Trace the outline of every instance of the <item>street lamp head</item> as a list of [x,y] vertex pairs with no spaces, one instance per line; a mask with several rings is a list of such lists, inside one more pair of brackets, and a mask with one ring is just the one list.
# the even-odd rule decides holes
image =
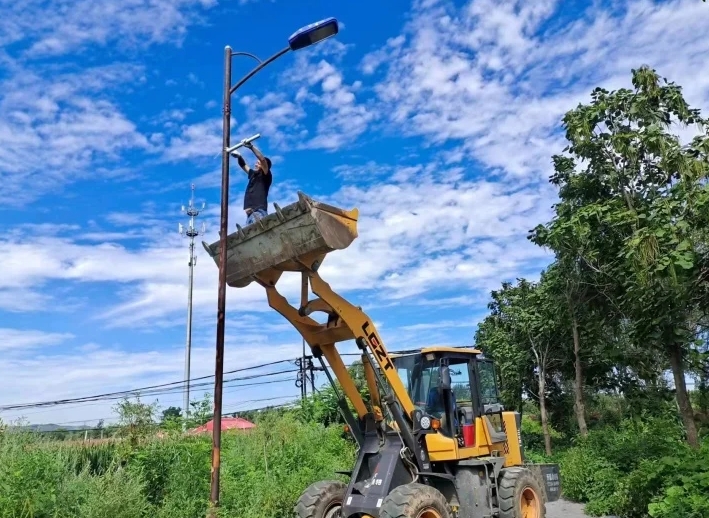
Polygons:
[[339,32],[338,22],[333,16],[326,19],[310,24],[300,29],[291,35],[289,39],[289,46],[291,50],[298,50],[310,46],[335,35]]

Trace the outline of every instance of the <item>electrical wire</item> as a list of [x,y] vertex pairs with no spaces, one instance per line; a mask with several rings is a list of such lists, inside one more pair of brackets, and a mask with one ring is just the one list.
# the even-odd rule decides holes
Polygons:
[[[233,414],[246,411],[258,411],[277,408],[281,408],[292,405],[294,403],[284,403],[286,404],[272,405],[251,409],[237,409],[225,412],[222,413],[222,417],[227,417]],[[273,401],[289,398],[297,399],[300,395],[288,395],[286,396],[281,396],[248,400],[243,401],[238,404]],[[40,429],[35,433],[49,433],[70,432],[97,431],[103,429],[98,427],[90,428],[83,428],[73,430],[68,430],[62,429],[41,431]],[[86,422],[86,420],[78,420],[59,423],[52,423],[57,426],[67,425]],[[110,418],[100,418],[104,421]],[[111,427],[116,425],[107,425]],[[106,425],[102,428],[105,429]]]
[[[33,408],[45,406],[54,406],[64,404],[115,399],[119,399],[125,396],[165,387],[171,387],[180,391],[185,387],[175,387],[175,385],[185,385],[185,380],[180,381],[148,386],[139,388],[82,397],[30,403],[4,405],[0,406],[0,411],[4,411],[27,408]],[[236,369],[224,372],[224,374],[230,374],[247,371],[294,361],[292,358],[287,360],[281,360],[253,366]],[[190,379],[190,381],[196,381],[214,377],[214,375],[209,375]],[[252,379],[256,377],[264,376],[266,374],[259,374],[241,378],[239,379]],[[214,382],[207,384],[211,386]]]
[[[91,403],[121,399],[130,395],[147,396],[165,395],[184,391],[185,380],[178,381],[113,392],[81,397],[28,403],[21,403],[5,405],[0,405],[0,412],[38,408]],[[231,374],[239,372],[243,372],[286,363],[293,363],[301,358],[297,357],[227,371],[223,374]],[[260,378],[268,376],[297,372],[301,369],[290,370],[257,374],[232,378],[223,381],[224,385],[231,382]],[[191,389],[202,387],[213,386],[213,382],[191,384],[191,382],[214,378],[214,374],[189,379]],[[235,385],[234,387],[242,386],[259,385],[278,382],[287,380],[257,382],[251,384]],[[341,356],[361,356],[361,353],[340,353]],[[401,353],[410,351],[390,351],[394,353]],[[347,369],[353,365],[346,365]]]

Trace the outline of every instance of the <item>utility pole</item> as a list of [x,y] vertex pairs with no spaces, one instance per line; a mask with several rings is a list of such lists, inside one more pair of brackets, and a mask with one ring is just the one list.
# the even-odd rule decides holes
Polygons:
[[307,368],[310,372],[309,376],[311,384],[311,392],[314,396],[316,390],[315,387],[315,371],[319,371],[324,370],[320,367],[315,367],[313,361],[313,356],[307,356]]
[[311,392],[314,396],[315,392],[315,375],[314,371],[319,369],[314,367],[313,360],[312,362],[312,357],[309,357],[308,362],[309,362],[308,366],[310,371],[311,385]]
[[188,294],[187,335],[186,339],[185,360],[185,369],[184,380],[185,378],[183,409],[183,431],[186,430],[189,407],[190,369],[191,344],[192,326],[192,304],[194,269],[197,258],[194,251],[194,238],[205,233],[205,227],[203,222],[201,232],[194,227],[195,219],[205,207],[205,203],[202,203],[201,209],[197,209],[194,204],[194,197],[195,185],[191,183],[191,196],[189,204],[187,208],[183,205],[181,209],[190,219],[186,230],[180,222],[179,227],[179,233],[184,237],[189,237],[189,257],[188,261],[189,271]]
[[303,337],[302,342],[302,356],[301,363],[302,383],[303,389],[302,387],[303,399],[307,398],[307,386],[306,363],[306,356],[305,341]]

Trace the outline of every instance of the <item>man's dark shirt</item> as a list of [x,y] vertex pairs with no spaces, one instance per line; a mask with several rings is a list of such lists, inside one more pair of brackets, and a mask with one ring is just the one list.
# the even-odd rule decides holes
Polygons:
[[249,169],[248,174],[248,182],[244,197],[244,209],[249,209],[256,210],[261,209],[267,211],[268,199],[268,194],[272,181],[272,173],[264,174],[260,171]]

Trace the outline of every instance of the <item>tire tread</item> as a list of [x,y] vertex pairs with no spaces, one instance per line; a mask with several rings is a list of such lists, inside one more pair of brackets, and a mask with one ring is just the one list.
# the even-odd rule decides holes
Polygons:
[[511,467],[502,470],[498,483],[497,496],[497,503],[500,511],[499,518],[522,518],[517,515],[516,508],[516,502],[520,492],[523,487],[530,486],[536,491],[541,503],[541,513],[539,518],[545,518],[546,512],[543,493],[537,479],[530,470],[522,467]]
[[294,507],[294,512],[298,518],[321,518],[318,508],[318,504],[324,500],[337,496],[344,497],[347,487],[344,483],[336,480],[326,480],[313,483],[303,492]]
[[411,483],[394,488],[384,500],[380,509],[379,518],[412,518],[416,516],[421,506],[433,505],[443,518],[451,518],[451,510],[449,505],[442,493],[432,486],[418,483]]

